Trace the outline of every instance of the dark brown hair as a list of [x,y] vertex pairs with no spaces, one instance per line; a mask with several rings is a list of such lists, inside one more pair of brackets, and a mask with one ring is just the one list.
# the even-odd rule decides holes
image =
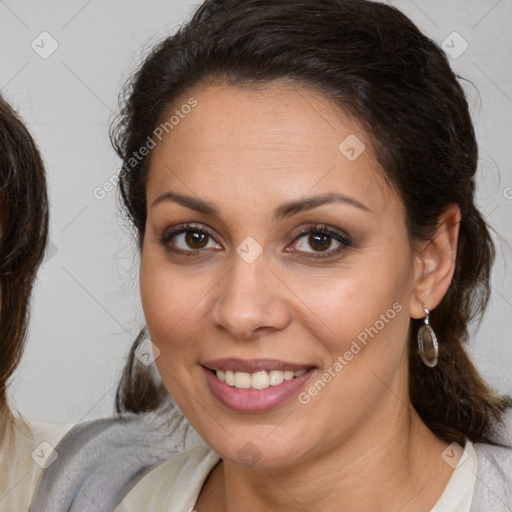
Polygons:
[[29,300],[37,270],[43,258],[48,236],[48,203],[45,172],[41,157],[34,141],[27,129],[16,113],[0,95],[0,294],[0,338],[1,342],[0,359],[0,440],[2,439],[9,424],[10,414],[7,402],[7,387],[9,379],[18,365],[23,351],[27,328]]
[[[489,297],[489,279],[495,250],[487,226],[475,205],[474,198],[478,154],[474,131],[465,95],[442,50],[397,9],[387,5],[365,0],[207,0],[175,35],[164,40],[151,52],[126,88],[122,113],[112,132],[113,143],[124,163],[120,175],[120,189],[125,208],[137,231],[138,241],[142,244],[146,219],[146,179],[150,156],[136,163],[130,157],[139,150],[173,105],[193,88],[219,82],[234,86],[259,85],[282,79],[310,88],[324,95],[363,124],[371,139],[371,144],[390,184],[405,205],[408,230],[412,242],[431,240],[440,216],[451,203],[459,205],[462,215],[455,274],[449,289],[441,303],[431,314],[431,324],[440,341],[439,364],[434,368],[425,367],[413,343],[420,323],[413,319],[410,355],[410,396],[412,404],[423,420],[434,433],[446,441],[483,440],[505,408],[506,402],[489,389],[466,354],[463,344],[468,338],[468,324],[484,311]],[[138,412],[156,408],[166,400],[162,385],[145,377],[132,354],[118,391],[117,410]]]

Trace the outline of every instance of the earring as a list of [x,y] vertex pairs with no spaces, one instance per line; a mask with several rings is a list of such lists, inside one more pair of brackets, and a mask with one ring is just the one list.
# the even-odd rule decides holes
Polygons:
[[424,321],[424,325],[421,326],[418,331],[418,344],[421,358],[425,365],[431,367],[436,367],[438,360],[438,342],[435,334],[429,323],[429,318],[430,312],[424,304],[423,308],[426,314]]

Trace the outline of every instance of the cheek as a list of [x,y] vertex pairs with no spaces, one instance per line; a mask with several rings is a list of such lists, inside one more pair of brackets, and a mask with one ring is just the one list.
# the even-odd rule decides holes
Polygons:
[[367,257],[368,264],[350,266],[312,278],[297,279],[290,275],[289,279],[293,286],[293,291],[300,300],[301,316],[308,319],[308,329],[316,332],[317,336],[323,339],[331,353],[348,350],[350,343],[358,338],[364,342],[365,337],[376,337],[375,329],[381,338],[397,339],[398,332],[402,335],[400,339],[404,340],[404,334],[409,320],[400,314],[400,321],[396,321],[399,311],[406,310],[410,295],[412,273],[409,260],[398,261],[391,259]]
[[140,271],[140,285],[141,299],[147,326],[151,334],[153,341],[162,351],[168,339],[175,339],[174,332],[187,322],[187,317],[199,303],[205,288],[196,281],[184,278],[182,273],[175,272],[160,254],[158,250],[143,248]]
[[140,290],[145,319],[152,341],[160,351],[160,355],[156,361],[161,372],[183,373],[195,364],[196,354],[202,343],[212,335],[207,332],[207,327],[209,297],[218,280],[215,273],[206,271],[198,271],[194,265],[177,267],[170,264],[164,250],[152,247],[143,248],[140,270]]
[[301,315],[304,327],[321,344],[324,351],[324,364],[317,376],[306,388],[299,398],[301,404],[312,404],[321,419],[326,416],[336,417],[340,424],[350,424],[353,419],[374,410],[381,398],[389,394],[389,389],[394,389],[405,360],[409,325],[407,276],[398,276],[390,271],[381,275],[378,281],[371,272],[358,273],[354,268],[350,278],[325,280],[322,286],[313,286],[309,283],[303,283],[302,289],[298,290],[305,304],[315,305],[309,310],[303,307]]

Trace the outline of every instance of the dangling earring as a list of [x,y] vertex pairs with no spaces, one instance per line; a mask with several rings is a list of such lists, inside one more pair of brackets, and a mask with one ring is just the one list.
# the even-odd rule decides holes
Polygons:
[[[436,367],[438,360],[438,342],[435,334],[429,323],[429,318],[430,312],[424,304],[423,308],[426,314],[424,321],[424,325],[421,326],[418,331],[418,344],[421,358],[425,365],[432,367]],[[424,349],[426,344],[426,350]]]

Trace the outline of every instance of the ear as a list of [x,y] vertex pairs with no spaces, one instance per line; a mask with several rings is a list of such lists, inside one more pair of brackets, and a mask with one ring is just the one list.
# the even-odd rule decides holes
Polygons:
[[426,317],[422,306],[425,305],[431,311],[440,303],[449,287],[454,273],[461,216],[459,207],[456,203],[448,206],[439,218],[435,234],[432,240],[422,243],[416,251],[414,266],[414,288],[410,308],[410,316],[417,319]]

